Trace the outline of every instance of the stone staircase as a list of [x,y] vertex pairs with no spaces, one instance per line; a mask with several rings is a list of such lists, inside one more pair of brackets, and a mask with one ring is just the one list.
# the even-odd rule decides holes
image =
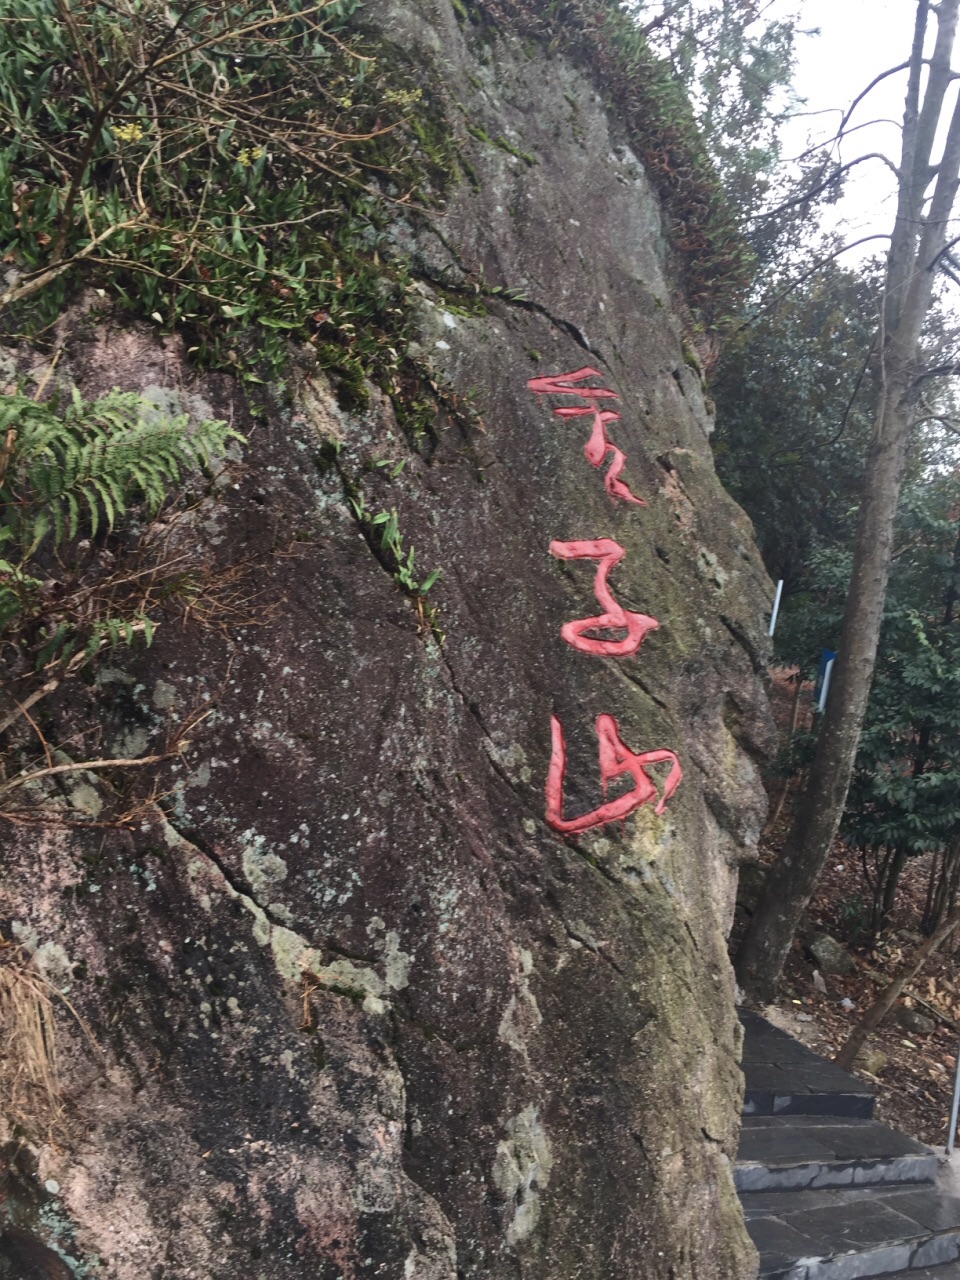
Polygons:
[[960,1280],[960,1200],[941,1185],[938,1153],[873,1119],[874,1091],[755,1014],[743,1010],[745,1095],[743,1127],[735,1177],[749,1232],[759,1252],[761,1280],[854,1280],[881,1275],[896,1280]]

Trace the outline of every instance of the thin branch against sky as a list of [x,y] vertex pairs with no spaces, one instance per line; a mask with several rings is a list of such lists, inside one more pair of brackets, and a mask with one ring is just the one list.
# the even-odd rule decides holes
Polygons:
[[[797,44],[796,93],[804,103],[783,129],[783,156],[799,156],[814,145],[830,142],[852,102],[879,74],[902,63],[910,50],[916,6],[909,0],[801,0],[801,30],[819,29],[819,34],[800,35]],[[902,118],[906,71],[883,78],[856,109],[848,123],[849,135],[835,145],[834,155],[844,164],[864,152],[883,153],[895,162],[900,154],[899,122]],[[833,210],[824,211],[830,225],[851,240],[888,227],[896,208],[896,180],[882,164],[857,166],[849,173],[843,198]],[[779,0],[784,10],[797,8],[787,0]]]

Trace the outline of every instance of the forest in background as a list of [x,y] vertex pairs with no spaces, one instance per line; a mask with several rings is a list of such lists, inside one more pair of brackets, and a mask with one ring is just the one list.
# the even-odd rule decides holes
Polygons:
[[[944,1103],[944,1045],[930,1038],[928,1055],[903,1038],[903,1017],[930,1035],[957,1031],[951,960],[935,957],[940,947],[952,948],[960,913],[960,488],[956,226],[946,180],[953,164],[957,108],[937,83],[937,59],[949,73],[957,12],[918,4],[914,45],[898,68],[875,67],[877,82],[898,73],[906,94],[902,155],[872,158],[888,165],[899,205],[882,252],[863,260],[833,228],[846,174],[869,155],[855,159],[845,132],[871,120],[869,86],[845,112],[835,137],[798,158],[782,155],[778,130],[784,118],[804,105],[790,98],[792,63],[803,26],[803,10],[784,22],[767,22],[763,6],[718,7],[712,29],[699,8],[665,10],[661,35],[678,70],[689,77],[730,197],[741,210],[756,269],[745,305],[729,327],[707,377],[718,410],[714,450],[720,477],[752,518],[768,572],[784,586],[773,649],[782,749],[767,781],[772,807],[762,843],[762,862],[773,874],[748,877],[737,932],[739,970],[749,997],[769,999],[785,964],[787,1000],[823,1006],[822,1047],[846,1064],[878,1068],[876,1059],[857,1058],[867,1039],[891,1013],[896,1026],[884,1033],[884,1057],[909,1077],[911,1058],[924,1080],[909,1091],[926,1101],[908,1123],[935,1140]],[[871,623],[851,599],[851,586],[880,571],[864,562],[864,517],[876,485],[884,431],[901,457],[887,468],[897,490],[888,514],[888,553]],[[852,651],[875,624],[875,670],[863,645],[854,665],[867,670],[861,702],[828,685],[826,715],[818,708],[813,686],[830,656]],[[901,373],[891,338],[906,309],[908,252],[928,296]],[[825,975],[817,928],[826,929],[857,955],[856,978]],[[849,749],[849,788],[838,794],[836,743],[844,735]],[[806,815],[830,808],[837,814],[816,842]],[[896,378],[902,380],[898,425],[882,407]],[[752,126],[737,147],[736,124],[753,112]],[[796,866],[809,863],[806,887],[795,891]],[[919,232],[901,230],[910,200]],[[781,903],[792,893],[797,909],[785,923]]]

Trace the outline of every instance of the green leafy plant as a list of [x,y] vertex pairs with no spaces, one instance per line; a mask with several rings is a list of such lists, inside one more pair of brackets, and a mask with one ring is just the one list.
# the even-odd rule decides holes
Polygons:
[[[142,611],[114,616],[98,607],[96,595],[87,594],[82,619],[70,616],[68,582],[78,562],[77,537],[84,535],[87,543],[111,529],[135,507],[142,520],[155,516],[171,489],[188,470],[210,463],[238,433],[222,422],[208,421],[191,426],[187,415],[162,415],[140,396],[115,390],[89,403],[76,390],[62,408],[56,398],[38,403],[20,394],[0,397],[0,605],[0,638],[16,646],[33,641],[37,668],[68,659],[78,650],[89,657],[106,645],[132,641],[140,633],[149,644],[154,626]],[[55,606],[45,597],[45,588],[55,566],[61,591]]]
[[441,569],[433,569],[422,582],[418,582],[414,574],[415,551],[412,546],[404,550],[399,528],[396,509],[389,512],[381,512],[372,518],[372,528],[380,528],[380,548],[392,557],[396,565],[394,572],[395,581],[408,593],[425,596],[441,575]]
[[[415,550],[412,546],[405,550],[399,528],[398,516],[395,509],[374,514],[369,510],[359,489],[354,488],[349,497],[352,509],[371,546],[378,553],[378,558],[391,573],[399,586],[410,596],[426,596],[441,576],[442,570],[438,568],[431,571],[421,583],[414,574]],[[400,467],[394,469],[393,475],[398,474]]]
[[279,9],[267,0],[185,0],[173,9],[162,0],[11,0],[0,23],[0,252],[18,275],[0,299],[9,327],[21,333],[44,328],[59,312],[70,289],[84,281],[102,288],[104,298],[164,327],[181,329],[195,358],[257,382],[282,374],[291,338],[313,343],[320,366],[340,374],[347,396],[363,404],[367,378],[397,396],[397,375],[405,363],[408,272],[386,237],[391,208],[431,198],[457,169],[441,114],[398,53],[385,61],[344,29],[357,0],[295,0]]

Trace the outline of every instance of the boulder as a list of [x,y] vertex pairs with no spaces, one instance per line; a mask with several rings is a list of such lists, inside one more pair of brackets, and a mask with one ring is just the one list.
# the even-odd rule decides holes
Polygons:
[[891,1022],[909,1032],[921,1035],[932,1034],[936,1029],[937,1024],[935,1020],[913,1008],[908,1007],[902,1004],[895,1004],[888,1016]]
[[[758,765],[775,744],[763,682],[770,651],[764,618],[773,596],[746,517],[718,483],[710,450],[711,409],[688,355],[660,202],[597,78],[542,37],[472,30],[458,2],[362,5],[362,21],[439,78],[433,99],[448,106],[468,178],[448,189],[443,216],[396,201],[394,233],[416,281],[412,338],[442,403],[429,430],[400,421],[390,396],[370,384],[364,405],[342,398],[320,368],[292,361],[287,383],[264,390],[191,367],[181,339],[98,311],[60,322],[55,386],[92,396],[118,384],[236,424],[247,440],[169,538],[205,559],[209,595],[159,628],[150,649],[116,651],[88,683],[66,682],[43,705],[45,738],[111,758],[174,753],[152,769],[87,775],[103,809],[97,822],[3,827],[0,928],[61,999],[51,1001],[65,1119],[52,1143],[33,1133],[38,1170],[22,1200],[23,1230],[54,1240],[105,1280],[334,1280],[514,1280],[641,1275],[647,1280],[744,1280],[756,1270],[732,1183],[742,1086],[733,977],[726,953],[739,861],[753,854],[766,806]],[[662,814],[650,803],[591,831],[559,830],[546,805],[554,715],[566,738],[564,816],[574,818],[604,805],[595,722],[608,715],[631,752],[676,752],[684,779]],[[567,643],[560,628],[596,613],[593,561],[558,560],[552,541],[614,538],[626,554],[609,575],[615,599],[660,623],[630,659],[592,657]],[[647,505],[613,501],[585,453],[590,420],[554,414],[583,396],[532,393],[528,379],[583,370],[618,397],[610,435],[626,459],[622,479]],[[420,575],[443,569],[428,604],[401,589],[372,514],[390,512]],[[650,773],[662,793],[667,769],[653,761]]]
[[807,945],[809,951],[817,962],[822,973],[827,974],[845,975],[855,972],[856,968],[854,960],[846,948],[839,942],[826,933],[819,933],[812,938]]

